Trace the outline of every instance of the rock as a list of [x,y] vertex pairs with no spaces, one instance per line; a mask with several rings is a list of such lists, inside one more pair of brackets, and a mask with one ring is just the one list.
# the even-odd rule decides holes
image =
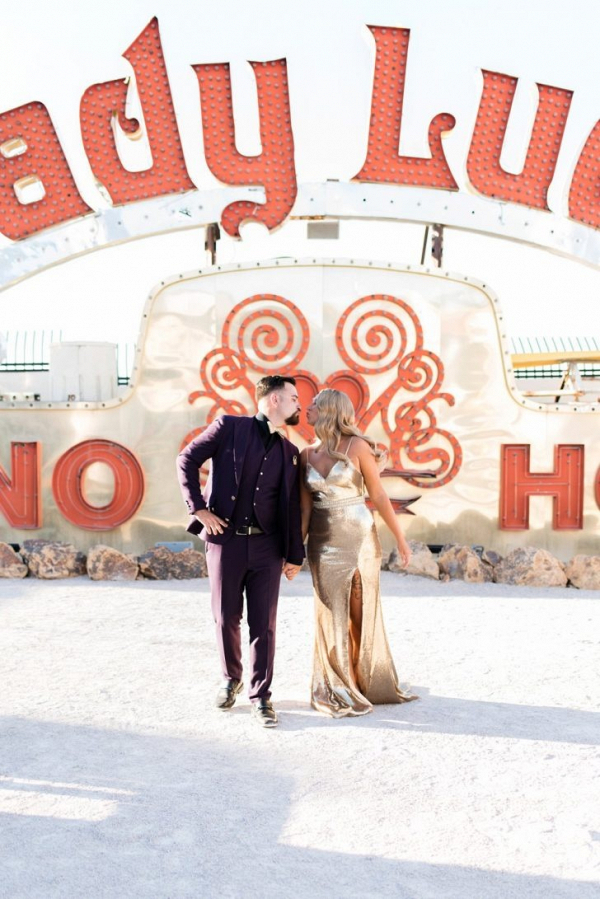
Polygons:
[[450,579],[457,579],[472,583],[492,582],[493,578],[491,567],[483,562],[477,553],[470,546],[450,545],[445,545],[439,555],[438,562],[440,573],[448,575]]
[[600,589],[600,556],[576,555],[567,565],[565,571],[566,576],[571,584],[580,589],[586,589],[591,590]]
[[85,555],[74,548],[73,544],[44,540],[25,540],[22,546],[21,553],[28,566],[31,575],[41,579],[52,579],[72,577],[85,574]]
[[23,578],[27,576],[28,572],[27,566],[24,562],[21,555],[17,552],[7,543],[0,542],[0,578]]
[[482,563],[486,571],[488,572],[490,581],[494,581],[494,569],[502,560],[502,556],[496,552],[492,550],[483,549],[480,555]]
[[174,552],[166,547],[160,546],[148,551],[139,557],[140,572],[145,578],[158,580],[199,578],[208,576],[205,555],[197,550],[188,549],[178,552]]
[[494,568],[501,562],[503,557],[499,553],[485,548],[481,556],[482,561],[490,565]]
[[113,548],[100,544],[91,548],[88,552],[86,565],[88,576],[93,580],[128,581],[136,580],[139,570],[138,564],[134,557],[124,554]]
[[403,568],[400,563],[398,550],[394,549],[391,553],[387,565],[388,570],[397,573],[414,575],[438,579],[439,577],[439,570],[438,565],[427,545],[417,541],[409,540],[408,543],[412,553],[408,568]]
[[456,548],[460,548],[461,544],[451,543],[447,543],[443,545],[439,551],[438,557],[442,555],[448,551]]
[[533,547],[521,547],[510,552],[494,569],[494,578],[497,583],[504,583],[514,585],[541,586],[566,586],[567,578],[564,565],[547,551]]

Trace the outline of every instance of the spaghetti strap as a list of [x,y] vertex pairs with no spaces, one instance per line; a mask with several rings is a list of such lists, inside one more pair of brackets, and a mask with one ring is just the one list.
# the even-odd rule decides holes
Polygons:
[[346,448],[345,454],[348,458],[349,456],[349,452],[354,436],[352,436]]

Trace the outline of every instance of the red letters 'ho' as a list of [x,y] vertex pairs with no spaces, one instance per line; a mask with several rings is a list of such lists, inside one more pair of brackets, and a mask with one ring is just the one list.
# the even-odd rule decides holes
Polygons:
[[583,445],[559,445],[555,447],[555,462],[553,471],[548,473],[530,472],[530,445],[502,445],[500,512],[500,528],[504,530],[529,529],[529,498],[533,495],[547,495],[553,497],[553,528],[557,530],[581,529],[583,525],[583,495],[584,449]]

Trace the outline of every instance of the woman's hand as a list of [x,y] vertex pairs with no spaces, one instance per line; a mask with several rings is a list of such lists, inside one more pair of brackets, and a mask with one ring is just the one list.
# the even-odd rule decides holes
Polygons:
[[401,541],[398,541],[397,545],[399,557],[402,563],[402,568],[407,568],[411,558],[412,554],[411,550],[406,540],[402,539]]

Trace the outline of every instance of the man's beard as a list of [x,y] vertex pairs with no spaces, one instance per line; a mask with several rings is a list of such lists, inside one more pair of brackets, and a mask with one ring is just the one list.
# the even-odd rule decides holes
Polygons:
[[300,419],[300,412],[296,410],[292,415],[285,419],[285,424],[287,425],[294,426],[298,424]]

